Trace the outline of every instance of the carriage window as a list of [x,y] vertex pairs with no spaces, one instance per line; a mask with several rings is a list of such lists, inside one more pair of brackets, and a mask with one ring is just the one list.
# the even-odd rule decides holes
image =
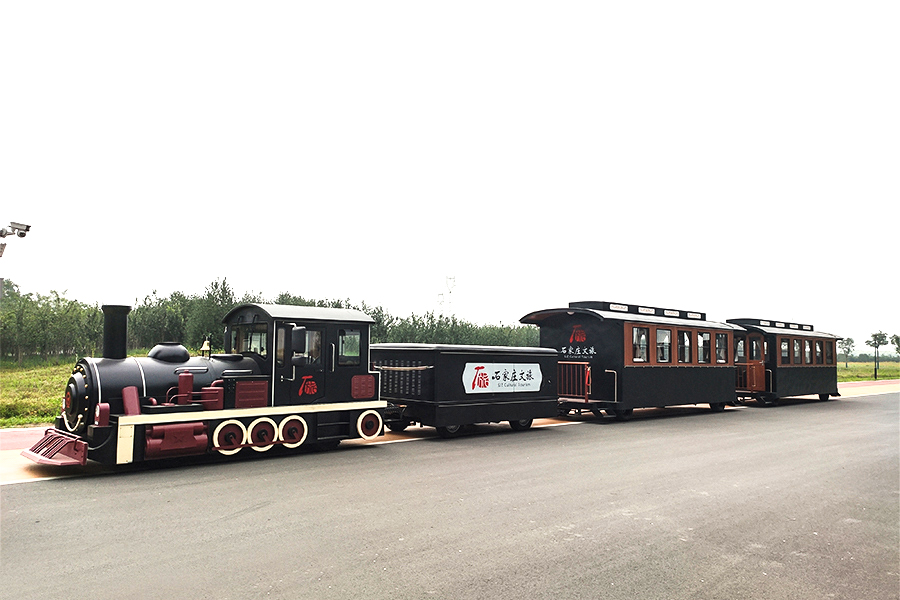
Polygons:
[[823,342],[818,339],[815,343],[815,364],[823,364],[824,358]]
[[826,359],[826,364],[834,364],[834,346],[832,341],[828,341],[825,343]]
[[728,344],[728,335],[724,333],[716,333],[716,353],[717,363],[728,363],[728,358],[727,348]]
[[671,330],[665,329],[657,329],[657,362],[662,363],[671,363]]
[[812,343],[810,340],[806,340],[804,344],[805,348],[805,354],[806,364],[813,364],[812,353]]
[[757,338],[751,339],[750,352],[751,356],[750,357],[751,360],[762,360],[762,341]]
[[357,329],[341,329],[339,333],[339,349],[338,364],[341,366],[360,366],[360,331]]
[[780,338],[781,356],[781,364],[785,365],[790,363],[790,340],[787,338]]
[[707,332],[700,332],[698,335],[698,363],[709,363],[711,355],[711,335]]
[[678,363],[692,363],[692,336],[690,331],[680,331],[678,333]]
[[802,345],[801,340],[797,339],[793,339],[793,360],[794,364],[802,364]]
[[735,337],[735,361],[739,363],[745,362],[745,356],[744,337],[739,337],[741,338]]
[[641,327],[633,327],[633,362],[647,362],[648,358],[649,328]]

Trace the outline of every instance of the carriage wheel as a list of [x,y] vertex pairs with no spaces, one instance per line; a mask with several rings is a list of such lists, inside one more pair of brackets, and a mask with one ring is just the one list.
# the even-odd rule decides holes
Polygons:
[[247,440],[248,433],[246,428],[240,421],[234,420],[228,420],[220,423],[215,430],[213,436],[214,449],[224,455],[233,455],[240,451]]
[[271,418],[265,417],[261,417],[252,422],[248,429],[249,442],[254,451],[261,452],[271,449],[278,437],[278,429],[275,422]]
[[726,404],[724,403],[710,403],[709,406],[711,411],[714,412],[722,412],[725,410]]
[[437,432],[440,437],[447,439],[451,438],[456,437],[462,433],[463,427],[462,425],[450,425],[448,426],[440,427],[436,427]]
[[533,421],[531,418],[526,420],[513,420],[509,421],[510,427],[515,431],[523,431],[529,429],[532,425]]

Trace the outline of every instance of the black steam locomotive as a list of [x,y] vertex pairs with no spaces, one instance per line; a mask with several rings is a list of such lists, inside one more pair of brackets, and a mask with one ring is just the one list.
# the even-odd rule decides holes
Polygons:
[[378,373],[368,371],[368,331],[373,319],[358,311],[326,308],[252,304],[236,307],[225,318],[226,353],[194,358],[180,344],[159,344],[145,357],[125,357],[125,340],[128,306],[104,306],[104,357],[79,359],[67,384],[61,413],[42,441],[23,453],[36,462],[57,465],[84,464],[89,459],[108,464],[124,464],[145,460],[216,452],[227,456],[248,448],[261,453],[277,446],[291,448],[306,444],[334,446],[344,439],[376,437],[382,433],[385,402],[379,399]]

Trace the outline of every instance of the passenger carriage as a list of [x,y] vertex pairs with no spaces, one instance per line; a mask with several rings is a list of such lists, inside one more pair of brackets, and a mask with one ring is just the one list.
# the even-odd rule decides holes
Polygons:
[[734,352],[736,364],[736,388],[738,397],[756,400],[760,404],[766,406],[774,404],[780,398],[810,395],[817,395],[820,400],[827,400],[833,396],[838,396],[836,342],[842,338],[832,334],[817,331],[810,325],[771,320],[741,318],[727,320],[732,324],[739,326],[746,331],[734,335]]
[[523,317],[521,323],[537,325],[540,329],[540,346],[556,348],[560,356],[560,412],[567,413],[573,409],[589,409],[599,415],[603,411],[622,420],[630,418],[635,408],[656,407],[705,403],[714,411],[722,411],[728,403],[734,402],[735,367],[732,350],[735,332],[742,330],[738,325],[709,321],[704,313],[609,302],[573,302],[567,307],[536,311]]

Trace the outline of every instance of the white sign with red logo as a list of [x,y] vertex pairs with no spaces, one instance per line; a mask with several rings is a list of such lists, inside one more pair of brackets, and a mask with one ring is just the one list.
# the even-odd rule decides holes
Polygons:
[[463,372],[462,381],[466,394],[493,393],[526,392],[540,391],[542,380],[542,372],[539,364],[533,363],[494,363],[480,362],[478,363],[467,363]]

